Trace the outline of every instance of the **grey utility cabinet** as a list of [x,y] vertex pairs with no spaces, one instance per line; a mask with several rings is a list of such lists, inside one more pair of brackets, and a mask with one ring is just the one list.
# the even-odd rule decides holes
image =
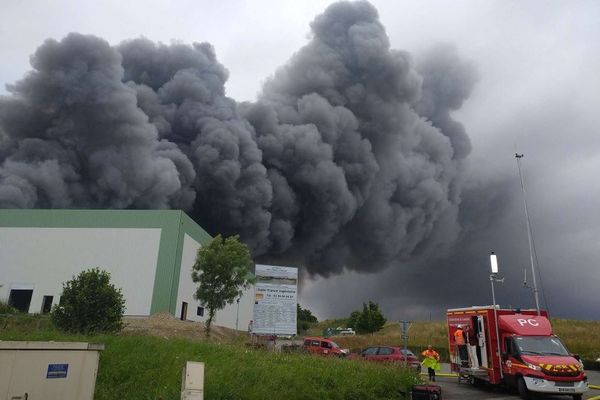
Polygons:
[[99,352],[104,349],[104,345],[75,342],[38,342],[0,341],[0,400],[93,400],[99,360]]

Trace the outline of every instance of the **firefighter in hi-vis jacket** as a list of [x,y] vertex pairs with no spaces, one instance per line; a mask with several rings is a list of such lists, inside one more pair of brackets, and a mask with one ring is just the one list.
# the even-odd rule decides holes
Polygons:
[[468,367],[468,351],[466,343],[465,336],[463,329],[463,327],[460,323],[454,333],[454,339],[459,351],[459,355],[461,362],[461,367]]
[[439,364],[440,357],[438,353],[434,350],[430,344],[427,349],[421,353],[424,358],[422,365],[428,368],[428,373],[429,381],[435,381],[435,375],[436,371],[440,369],[440,362]]

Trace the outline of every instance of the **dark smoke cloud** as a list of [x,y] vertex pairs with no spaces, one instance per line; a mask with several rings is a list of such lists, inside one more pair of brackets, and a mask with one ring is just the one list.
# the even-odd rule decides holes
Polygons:
[[269,229],[271,218],[270,208],[273,195],[272,183],[268,178],[253,126],[239,115],[236,102],[225,96],[224,85],[228,75],[226,69],[217,62],[213,48],[205,43],[191,46],[176,44],[169,46],[155,44],[145,39],[138,39],[122,43],[117,49],[123,56],[124,78],[130,86],[136,90],[140,108],[148,115],[150,122],[156,126],[162,139],[175,143],[179,147],[194,166],[196,174],[191,186],[196,195],[195,202],[186,210],[212,233],[221,232],[227,234],[239,233],[258,255],[264,253],[270,248]]
[[32,57],[33,72],[9,88],[10,95],[0,98],[0,207],[41,208],[183,208],[211,233],[240,234],[259,258],[306,265],[309,273],[327,276],[347,268],[359,271],[378,271],[399,260],[446,249],[462,234],[459,215],[464,179],[464,164],[472,146],[461,124],[451,118],[450,112],[459,109],[478,78],[472,66],[459,58],[454,48],[439,47],[414,63],[409,53],[392,50],[374,7],[365,2],[335,3],[312,22],[312,39],[267,81],[256,102],[239,104],[225,95],[224,85],[229,74],[209,44],[157,44],[143,38],[127,41],[113,48],[99,38],[72,33],[60,42],[49,40]]
[[99,38],[72,34],[60,42],[49,40],[40,47],[31,60],[34,71],[8,89],[13,95],[0,99],[0,124],[6,136],[1,144],[3,157],[0,169],[0,203],[2,207],[49,208],[89,207],[94,208],[144,208],[189,207],[194,196],[184,185],[185,181],[193,179],[194,171],[189,161],[182,159],[181,151],[165,142],[160,142],[156,128],[138,107],[135,91],[123,83],[123,72],[120,53]]
[[478,75],[472,63],[463,61],[459,58],[455,49],[449,45],[438,45],[427,52],[418,63],[418,70],[424,78],[422,94],[417,104],[418,112],[429,119],[449,137],[453,147],[455,157],[461,159],[466,157],[471,151],[471,142],[463,126],[451,118],[450,112],[461,108],[464,101],[469,95],[474,85],[478,79]]

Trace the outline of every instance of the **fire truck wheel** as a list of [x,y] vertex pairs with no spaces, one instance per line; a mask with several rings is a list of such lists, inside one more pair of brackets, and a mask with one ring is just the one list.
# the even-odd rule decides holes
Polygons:
[[517,383],[518,392],[521,398],[525,400],[526,400],[530,399],[530,395],[525,382],[523,378],[519,376]]
[[582,400],[583,398],[582,394],[575,394],[577,395],[573,395],[573,400]]

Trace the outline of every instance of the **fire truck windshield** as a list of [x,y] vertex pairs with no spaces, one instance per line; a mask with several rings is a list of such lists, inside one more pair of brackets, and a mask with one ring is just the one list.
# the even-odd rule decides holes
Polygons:
[[569,356],[569,353],[558,337],[540,336],[515,336],[513,339],[520,354],[543,355]]

